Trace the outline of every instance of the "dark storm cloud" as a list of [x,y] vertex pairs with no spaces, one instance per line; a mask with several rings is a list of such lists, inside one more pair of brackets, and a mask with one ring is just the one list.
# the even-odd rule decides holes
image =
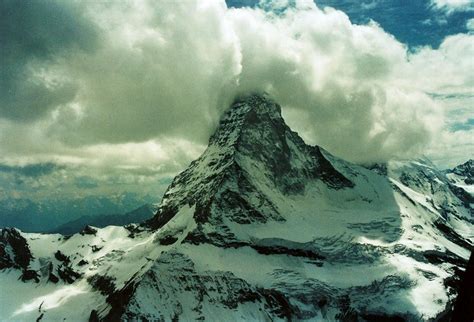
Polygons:
[[71,3],[50,1],[18,1],[2,0],[0,6],[0,117],[20,121],[25,121],[37,119],[56,106],[70,100],[76,92],[76,87],[72,82],[54,79],[45,80],[40,74],[49,73],[48,66],[60,57],[66,50],[92,50],[97,46],[98,38],[96,31],[84,17],[81,8]]
[[0,172],[6,173],[10,173],[18,176],[22,176],[26,177],[35,178],[42,176],[48,175],[56,171],[63,169],[65,167],[52,163],[39,163],[37,164],[33,164],[22,166],[13,166],[2,164],[0,164]]

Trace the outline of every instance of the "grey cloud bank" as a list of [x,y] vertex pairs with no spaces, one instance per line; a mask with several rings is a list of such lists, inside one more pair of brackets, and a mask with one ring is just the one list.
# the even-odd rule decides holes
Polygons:
[[0,81],[0,109],[2,117],[18,121],[31,121],[44,116],[50,111],[73,100],[77,89],[73,83],[43,77],[43,73],[58,61],[57,59],[68,51],[92,50],[97,44],[97,36],[96,31],[86,18],[82,18],[81,9],[67,2],[13,1],[6,0],[0,3],[0,28],[1,50]]
[[[320,10],[310,1],[296,1],[294,5],[274,12],[257,8],[228,9],[223,1],[143,1],[102,3],[49,2],[2,3],[2,49],[0,115],[0,161],[10,165],[43,162],[71,163],[91,166],[110,167],[127,171],[152,167],[163,173],[172,173],[182,168],[203,149],[222,112],[237,95],[251,91],[265,91],[282,105],[285,118],[309,143],[318,144],[341,157],[358,162],[382,161],[393,158],[411,157],[423,152],[438,151],[454,142],[472,147],[472,129],[457,135],[455,141],[447,125],[446,114],[460,107],[435,98],[432,93],[459,96],[473,91],[472,34],[463,34],[447,37],[438,50],[427,47],[412,52],[376,24],[353,25],[344,13],[332,9]],[[461,104],[472,104],[472,97]]]

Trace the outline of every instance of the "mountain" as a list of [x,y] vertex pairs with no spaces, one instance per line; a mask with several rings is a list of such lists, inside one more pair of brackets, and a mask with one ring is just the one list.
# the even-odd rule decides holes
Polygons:
[[472,195],[425,159],[363,167],[337,158],[320,147],[308,145],[285,124],[278,104],[264,95],[249,95],[236,100],[223,116],[204,153],[175,178],[164,195],[155,216],[143,225],[111,226],[100,229],[88,226],[80,233],[70,236],[23,233],[15,229],[3,229],[0,238],[0,284],[15,296],[0,295],[1,318],[8,320],[38,320],[109,321],[196,321],[281,321],[423,321],[449,319],[458,292],[465,294],[467,280],[465,274],[474,239]]
[[449,178],[454,182],[463,185],[473,185],[474,183],[474,160],[470,159],[464,163],[446,171],[448,175]]
[[140,223],[149,219],[156,213],[157,207],[152,204],[146,204],[125,214],[104,215],[94,216],[83,216],[77,219],[61,225],[50,231],[50,233],[57,233],[65,235],[69,235],[80,232],[87,225],[102,228],[111,225],[126,225],[134,223]]
[[144,195],[133,193],[117,193],[108,195],[91,195],[81,196],[45,198],[40,199],[34,198],[22,197],[18,198],[9,196],[0,196],[0,228],[7,227],[16,227],[22,231],[33,232],[49,232],[59,226],[71,221],[78,220],[86,214],[91,217],[100,217],[113,214],[118,214],[122,215],[156,199],[156,196]]

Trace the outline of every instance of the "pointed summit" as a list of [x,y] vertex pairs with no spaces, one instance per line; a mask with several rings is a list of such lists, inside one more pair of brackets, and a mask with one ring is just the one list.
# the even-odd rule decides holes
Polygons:
[[231,105],[227,112],[223,117],[222,120],[226,119],[229,114],[233,114],[237,111],[242,111],[243,114],[253,110],[256,114],[265,115],[271,118],[277,119],[281,119],[281,107],[274,101],[271,98],[268,94],[264,93],[253,93],[251,94],[238,96]]
[[300,194],[304,192],[306,182],[314,180],[322,180],[329,188],[336,189],[352,187],[353,183],[335,169],[321,148],[306,145],[302,139],[286,125],[281,115],[281,107],[265,95],[253,94],[248,96],[238,98],[224,114],[215,133],[211,136],[208,147],[199,159],[192,162],[188,168],[176,177],[166,192],[164,196],[158,212],[151,222],[152,227],[160,227],[168,222],[183,205],[196,206],[196,216],[198,221],[208,221],[212,207],[216,206],[216,199],[230,203],[237,214],[234,219],[239,222],[265,221],[270,218],[278,219],[278,213],[268,196],[261,190],[275,190],[284,195]]
[[459,175],[471,177],[471,178],[474,177],[474,160],[472,159],[470,159],[464,163],[457,166],[452,169],[451,172],[452,172]]
[[210,139],[209,145],[215,144],[231,146],[237,143],[238,140],[243,128],[256,123],[263,123],[272,122],[275,124],[285,123],[281,115],[281,107],[272,100],[265,94],[252,94],[250,95],[238,97],[231,105],[223,115],[215,132]]
[[448,173],[455,174],[453,175],[456,176],[451,178],[455,181],[462,181],[466,184],[471,185],[469,184],[474,184],[474,159],[470,159],[464,163],[457,166],[447,171]]

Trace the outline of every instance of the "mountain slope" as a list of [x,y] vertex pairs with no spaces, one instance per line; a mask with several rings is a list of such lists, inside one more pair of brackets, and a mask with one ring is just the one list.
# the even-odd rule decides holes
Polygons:
[[474,184],[474,160],[470,159],[464,163],[455,167],[452,169],[445,171],[448,177],[452,183],[474,194],[472,187]]
[[57,235],[24,234],[12,229],[2,230],[0,284],[22,295],[20,299],[0,295],[1,316],[9,320],[88,320],[208,320],[212,321],[271,320],[356,320],[377,321],[385,319],[419,321],[439,318],[449,314],[472,247],[473,217],[471,195],[426,161],[394,162],[369,169],[340,160],[319,147],[308,146],[284,122],[278,105],[265,96],[251,95],[237,100],[224,115],[205,152],[174,180],[163,197],[156,215],[143,226],[109,227],[98,229],[91,227],[69,238]]

